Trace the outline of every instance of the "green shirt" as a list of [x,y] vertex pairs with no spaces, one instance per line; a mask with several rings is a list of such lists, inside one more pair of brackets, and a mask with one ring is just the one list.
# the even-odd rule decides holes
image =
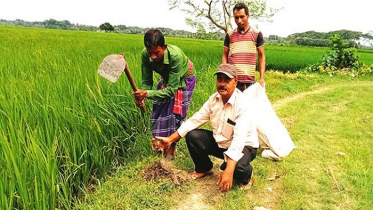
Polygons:
[[[147,90],[149,99],[161,99],[170,98],[175,95],[178,88],[185,89],[186,87],[185,79],[188,72],[189,71],[188,58],[183,52],[180,48],[174,45],[167,45],[167,48],[164,52],[164,58],[162,63],[158,63],[154,62],[147,53],[146,48],[143,49],[141,53],[142,57],[142,89]],[[153,71],[157,73],[162,76],[163,83],[166,84],[166,88],[159,90],[152,90],[153,86]],[[193,75],[195,70],[193,70],[187,77]]]

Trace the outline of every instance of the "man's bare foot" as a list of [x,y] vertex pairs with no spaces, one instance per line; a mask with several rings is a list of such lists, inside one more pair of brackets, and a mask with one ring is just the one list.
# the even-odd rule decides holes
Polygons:
[[196,180],[194,179],[199,179],[209,175],[212,175],[213,173],[213,169],[212,167],[209,171],[200,173],[195,171],[191,172],[190,175],[191,179]]

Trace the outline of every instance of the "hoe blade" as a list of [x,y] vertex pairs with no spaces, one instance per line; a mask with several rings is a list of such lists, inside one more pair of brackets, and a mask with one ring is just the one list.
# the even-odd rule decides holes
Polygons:
[[114,54],[106,56],[100,65],[98,69],[98,74],[103,77],[114,83],[115,82],[118,80],[125,68],[126,64],[126,62],[123,55],[119,54]]

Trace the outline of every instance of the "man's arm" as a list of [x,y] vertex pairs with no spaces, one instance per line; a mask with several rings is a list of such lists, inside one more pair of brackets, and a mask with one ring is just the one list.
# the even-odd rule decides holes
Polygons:
[[227,162],[227,167],[221,175],[219,181],[219,190],[224,192],[231,189],[232,185],[230,180],[233,180],[233,174],[237,163],[243,156],[243,150],[245,146],[251,146],[254,148],[258,148],[259,146],[258,136],[255,125],[252,120],[252,112],[256,111],[250,106],[251,98],[245,95],[238,102],[239,106],[241,106],[238,112],[238,116],[236,120],[236,125],[234,126],[234,130],[233,139],[227,151],[224,152],[224,155]]
[[228,63],[229,47],[229,36],[230,35],[226,34],[224,42],[224,48],[222,58],[222,64],[226,64]]
[[166,148],[168,147],[174,142],[185,136],[188,132],[192,130],[201,126],[210,120],[210,108],[211,100],[214,98],[215,94],[213,94],[204,104],[200,110],[182,124],[177,131],[176,131],[168,137],[155,137],[161,140],[162,148]]
[[149,68],[149,58],[147,55],[146,48],[144,48],[141,53],[141,75],[142,79],[141,84],[141,89],[146,90],[151,90],[153,86],[153,73],[152,69]]
[[227,64],[228,63],[228,59],[229,49],[228,47],[224,47],[224,49],[222,59],[222,64]]
[[133,94],[135,98],[136,105],[139,107],[144,107],[145,105],[145,100],[148,96],[148,94],[147,90],[151,90],[153,86],[153,72],[149,67],[149,58],[146,53],[146,48],[144,48],[141,53],[141,77],[142,75],[141,89],[137,89],[139,90],[133,92]]
[[260,77],[260,81],[261,87],[262,85],[264,88],[265,83],[264,77],[265,67],[265,59],[264,46],[262,46],[257,49],[258,53],[258,55],[259,59],[258,57],[259,64],[258,62],[259,68]]
[[149,97],[149,99],[157,100],[170,98],[174,96],[181,83],[182,78],[183,74],[185,68],[189,68],[187,66],[183,64],[182,58],[176,57],[176,55],[173,59],[172,63],[169,63],[170,67],[168,74],[168,80],[165,88],[157,90],[148,91]]

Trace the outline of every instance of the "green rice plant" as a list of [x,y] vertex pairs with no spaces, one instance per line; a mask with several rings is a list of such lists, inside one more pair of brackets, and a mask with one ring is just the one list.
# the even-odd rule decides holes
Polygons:
[[[132,47],[122,47],[128,43],[135,43],[130,35],[124,42],[120,36],[113,35],[113,39],[101,38],[103,34],[83,33],[0,27],[1,39],[0,43],[2,56],[0,60],[1,73],[0,104],[0,130],[1,142],[0,147],[1,173],[0,191],[1,209],[52,209],[57,208],[70,209],[73,205],[73,197],[77,196],[83,187],[97,177],[101,177],[110,168],[113,161],[120,162],[125,160],[127,151],[134,145],[134,136],[148,131],[148,112],[143,117],[134,104],[129,85],[124,78],[116,84],[110,84],[97,76],[97,67],[106,54],[122,52]],[[114,40],[115,44],[109,44]]]
[[[271,70],[276,70],[284,72],[297,72],[304,68],[308,66],[319,62],[323,59],[323,55],[329,51],[329,48],[323,47],[318,47],[296,46],[283,46],[267,44],[265,45],[266,63],[266,69]],[[373,64],[373,55],[372,57],[373,50],[361,50],[357,49],[357,54],[362,62],[369,64]]]
[[[0,209],[73,209],[76,201],[91,187],[95,185],[112,169],[119,165],[132,164],[151,154],[149,143],[151,137],[150,124],[151,102],[147,101],[147,112],[144,114],[135,106],[130,86],[124,75],[115,83],[111,83],[97,75],[97,68],[107,54],[124,53],[135,80],[140,85],[141,74],[140,52],[143,48],[142,35],[109,34],[104,33],[7,27],[0,26],[0,33],[0,160]],[[197,84],[188,115],[192,115],[212,93],[216,91],[214,73],[221,60],[223,41],[214,41],[172,38],[166,37],[166,42],[180,46],[193,62],[197,71]],[[303,65],[307,57],[315,52],[320,53],[322,49],[280,47],[268,45],[266,51],[268,68],[289,71]],[[266,75],[267,84],[278,88],[278,92],[270,90],[269,95],[277,99],[305,90],[311,85],[317,86],[329,77],[315,79],[312,75],[303,75],[289,76],[285,74],[270,73]],[[141,191],[137,191],[138,200],[149,197]],[[166,184],[158,187],[156,193],[167,188]],[[151,197],[158,204],[164,200]],[[293,86],[294,82],[299,82],[303,85]],[[179,147],[185,149],[185,144]],[[143,205],[148,207],[149,203]]]
[[326,52],[327,48],[321,47],[292,46],[283,46],[273,45],[267,44],[269,45],[265,45],[266,63],[266,69],[273,70],[279,70],[283,72],[290,72],[294,73],[307,66],[313,64],[322,59],[322,55]]

